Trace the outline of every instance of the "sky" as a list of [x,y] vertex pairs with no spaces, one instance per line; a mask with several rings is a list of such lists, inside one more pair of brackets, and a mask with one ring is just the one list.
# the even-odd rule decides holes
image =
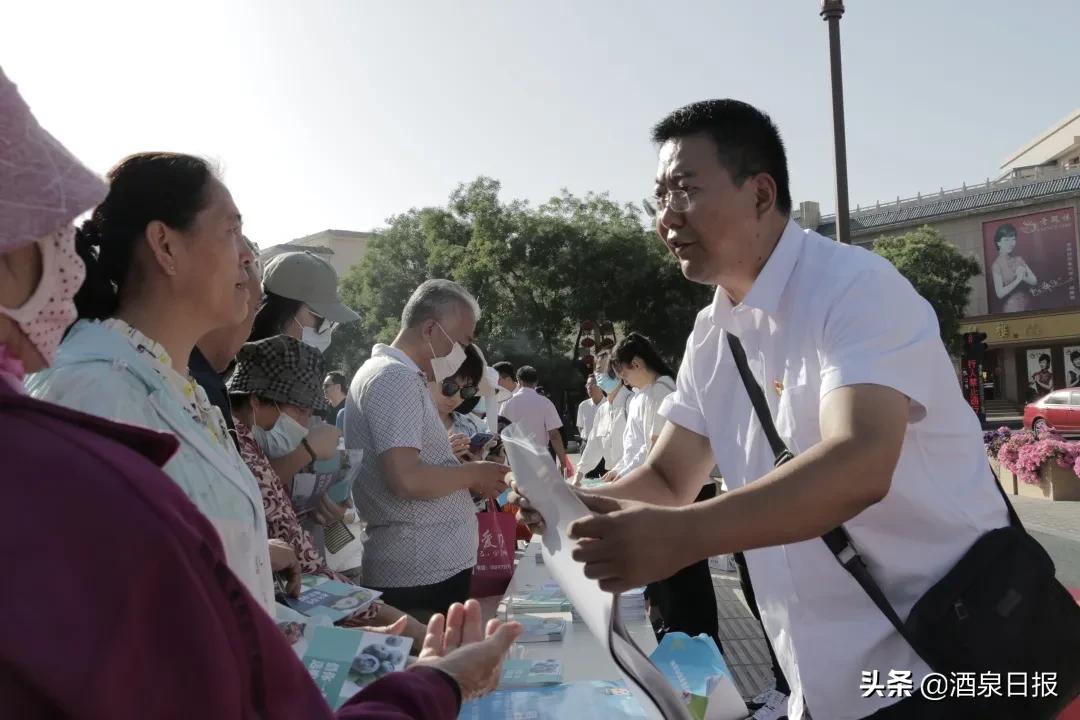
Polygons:
[[[709,97],[735,97],[755,104],[773,116],[787,144],[794,201],[817,200],[825,213],[836,207],[826,29],[816,0],[718,0],[672,3],[631,0],[393,0],[241,0],[0,2],[0,65],[20,89],[42,124],[93,169],[103,173],[127,153],[169,149],[213,158],[245,217],[245,233],[264,248],[325,229],[372,230],[412,207],[443,205],[456,186],[483,174],[501,180],[504,200],[522,198],[539,204],[561,190],[606,192],[619,202],[635,202],[650,192],[656,163],[648,129],[671,109]],[[1080,106],[1080,44],[1075,37],[1076,0],[904,0],[850,0],[841,24],[851,207],[994,178],[1006,157]]]

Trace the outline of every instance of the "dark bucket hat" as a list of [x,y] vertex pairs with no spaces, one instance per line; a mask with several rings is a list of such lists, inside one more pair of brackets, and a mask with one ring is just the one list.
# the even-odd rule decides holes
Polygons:
[[287,335],[279,335],[244,344],[237,355],[237,362],[234,372],[227,385],[230,394],[253,394],[272,401],[283,402],[317,411],[327,410],[329,406],[322,393],[322,380],[325,375],[325,368],[321,353],[316,349]]

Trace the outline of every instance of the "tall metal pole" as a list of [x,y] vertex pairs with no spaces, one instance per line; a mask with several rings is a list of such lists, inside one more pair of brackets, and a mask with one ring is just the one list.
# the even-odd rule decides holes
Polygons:
[[828,28],[834,136],[837,205],[836,216],[836,240],[845,243],[850,243],[846,138],[844,116],[843,91],[840,36],[839,24],[845,10],[843,0],[822,0],[820,16],[827,22]]

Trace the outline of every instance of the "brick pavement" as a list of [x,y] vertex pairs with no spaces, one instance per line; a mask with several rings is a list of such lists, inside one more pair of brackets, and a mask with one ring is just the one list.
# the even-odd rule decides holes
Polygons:
[[745,699],[753,697],[772,681],[771,664],[761,625],[751,614],[741,591],[737,572],[727,572],[713,567],[711,571],[719,617],[719,633],[723,646],[723,654],[735,680],[736,687]]
[[[718,569],[714,563],[712,576],[717,605],[724,656],[734,676],[737,688],[745,698],[753,697],[772,680],[771,666],[761,627],[751,614],[741,591],[737,573]],[[1080,588],[1080,502],[1053,502],[1034,498],[1012,497],[1012,501],[1023,523],[1047,549],[1057,565],[1059,577],[1067,585]]]
[[1080,542],[1080,501],[1056,501],[1018,496],[1009,497],[1021,520],[1028,529],[1059,536],[1064,539]]

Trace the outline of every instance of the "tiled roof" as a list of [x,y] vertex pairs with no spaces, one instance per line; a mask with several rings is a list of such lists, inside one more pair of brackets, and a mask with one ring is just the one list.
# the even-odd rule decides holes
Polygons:
[[[950,215],[1038,198],[1047,198],[1062,194],[1080,192],[1080,173],[1069,176],[975,193],[961,197],[894,209],[861,211],[851,217],[851,233],[855,235],[890,226],[911,224],[922,221],[929,221]],[[829,218],[819,225],[817,232],[835,237],[835,218]]]

